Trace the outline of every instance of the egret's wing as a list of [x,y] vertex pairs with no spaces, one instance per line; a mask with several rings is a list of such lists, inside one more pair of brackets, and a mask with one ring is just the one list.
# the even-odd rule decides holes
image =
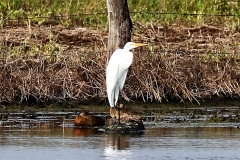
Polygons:
[[125,82],[128,71],[128,67],[127,69],[119,67],[120,69],[121,75],[118,80],[118,82],[120,90],[122,90]]
[[117,51],[119,50],[116,50],[111,57],[108,64],[106,71],[106,76],[107,90],[112,90],[116,87],[117,81],[119,77],[119,64],[118,57],[118,53]]
[[115,89],[115,103],[116,105],[119,95],[119,93],[122,89],[124,85],[128,70],[128,69],[123,68],[120,64],[118,67],[118,77]]
[[116,50],[112,55],[109,61],[106,71],[106,81],[107,89],[108,99],[111,107],[114,107],[114,97],[116,102],[118,98],[118,95],[116,96],[117,91],[119,94],[119,87],[117,82],[119,77],[119,55],[121,50]]
[[128,71],[128,69],[132,62],[132,54],[131,52],[127,52],[121,49],[117,50],[116,50],[115,54],[114,52],[114,58],[113,56],[115,64],[116,65],[115,68],[114,68],[117,79],[116,84],[117,86],[115,87],[119,87],[120,92],[121,91],[124,85]]
[[[118,65],[117,65],[113,63],[109,63],[108,68],[107,66],[106,79],[107,90],[108,98],[109,102],[111,107],[114,107],[114,100],[115,90],[117,82],[117,72],[116,70],[118,69]],[[116,101],[116,97],[115,95],[115,99]]]

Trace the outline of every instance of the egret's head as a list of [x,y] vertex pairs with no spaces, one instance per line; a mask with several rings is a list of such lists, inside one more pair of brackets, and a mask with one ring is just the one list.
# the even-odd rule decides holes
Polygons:
[[144,46],[148,45],[146,44],[141,43],[127,42],[124,47],[124,50],[129,50],[133,49],[137,47]]

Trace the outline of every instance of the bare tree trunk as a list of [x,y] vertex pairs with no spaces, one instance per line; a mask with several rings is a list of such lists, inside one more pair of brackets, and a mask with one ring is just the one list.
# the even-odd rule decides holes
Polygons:
[[118,48],[123,48],[126,42],[132,41],[131,40],[132,22],[130,17],[128,7],[127,0],[107,0],[108,15],[109,27],[108,45],[108,49],[110,53],[112,53]]

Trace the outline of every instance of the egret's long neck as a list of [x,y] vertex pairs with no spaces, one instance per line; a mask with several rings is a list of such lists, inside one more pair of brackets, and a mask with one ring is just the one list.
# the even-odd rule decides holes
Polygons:
[[129,52],[132,48],[127,47],[129,46],[124,46],[123,50],[127,52]]

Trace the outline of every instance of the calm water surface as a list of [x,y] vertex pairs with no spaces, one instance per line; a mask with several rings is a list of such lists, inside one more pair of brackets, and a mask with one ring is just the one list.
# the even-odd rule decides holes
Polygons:
[[1,147],[0,152],[0,159],[8,160],[9,159],[50,159],[48,160],[57,159],[59,160],[64,159],[78,159],[85,160],[95,159],[99,160],[104,159],[108,160],[117,159],[126,160],[133,159],[141,160],[164,159],[230,159],[240,159],[240,129],[233,127],[192,127],[186,128],[182,127],[178,128],[147,128],[143,134],[135,135],[127,135],[109,134],[93,129],[83,129],[70,127],[66,128],[60,127],[42,127],[31,129],[24,129],[5,127],[0,127],[0,143]]

